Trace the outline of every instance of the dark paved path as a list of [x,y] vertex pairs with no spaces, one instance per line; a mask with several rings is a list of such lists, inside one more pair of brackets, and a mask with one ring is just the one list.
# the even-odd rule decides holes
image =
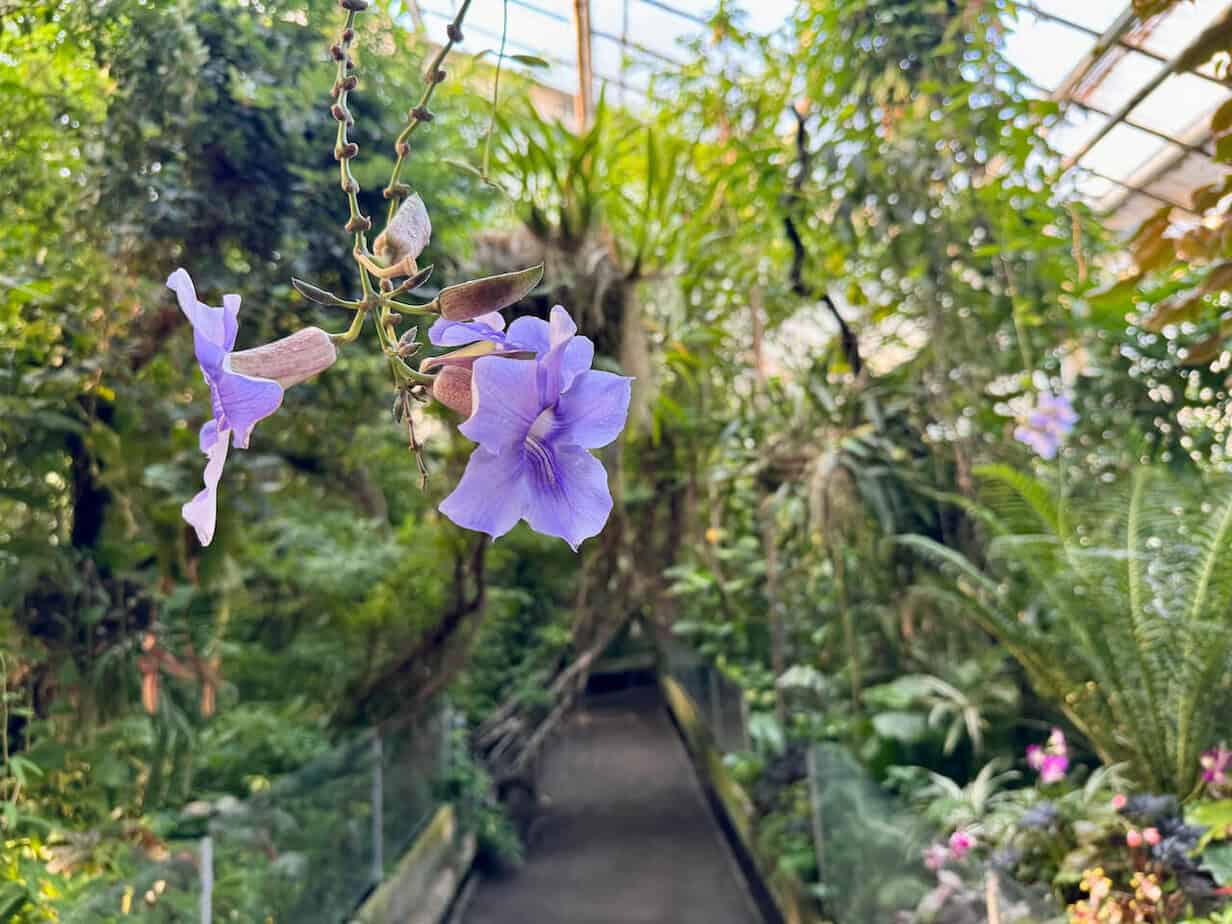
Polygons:
[[536,825],[525,865],[515,875],[482,881],[461,918],[463,924],[762,924],[738,867],[716,821],[656,688],[643,687],[588,699],[559,734],[545,758],[540,789],[549,801]]

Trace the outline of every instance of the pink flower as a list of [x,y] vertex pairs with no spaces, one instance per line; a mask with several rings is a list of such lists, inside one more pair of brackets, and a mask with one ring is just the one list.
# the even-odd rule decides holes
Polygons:
[[1127,797],[1123,794],[1119,794],[1114,795],[1111,801],[1111,805],[1114,810],[1118,812],[1123,810],[1127,803]]
[[1202,755],[1200,762],[1203,769],[1203,781],[1213,788],[1218,788],[1226,785],[1229,778],[1229,769],[1232,769],[1232,751],[1221,745],[1213,749],[1209,750]]
[[1032,744],[1027,747],[1026,752],[1026,760],[1029,767],[1038,772],[1042,767],[1044,762],[1045,756],[1043,748],[1037,744]]
[[936,871],[942,868],[948,860],[950,856],[950,851],[944,844],[934,843],[925,849],[923,855],[923,861],[925,865],[929,870]]
[[953,832],[950,836],[948,843],[949,851],[952,857],[957,860],[961,860],[975,845],[975,838],[969,833],[962,828]]
[[1039,771],[1041,783],[1049,784],[1059,782],[1065,778],[1068,770],[1068,758],[1065,754],[1055,755],[1052,754],[1045,756]]
[[1126,841],[1129,847],[1133,848],[1137,848],[1141,846],[1143,842],[1143,835],[1135,829],[1131,829],[1126,836]]
[[1154,827],[1149,827],[1143,830],[1142,835],[1143,840],[1150,846],[1155,846],[1160,842],[1161,838],[1160,832]]

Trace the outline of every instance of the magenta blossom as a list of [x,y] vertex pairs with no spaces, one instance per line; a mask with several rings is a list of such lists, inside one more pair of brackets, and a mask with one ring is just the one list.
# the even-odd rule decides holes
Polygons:
[[1203,780],[1210,789],[1222,789],[1229,782],[1229,771],[1232,767],[1232,751],[1221,745],[1203,753],[1200,760],[1203,771]]
[[1069,763],[1067,743],[1063,732],[1057,728],[1052,728],[1045,746],[1030,744],[1026,750],[1026,760],[1029,767],[1039,773],[1040,781],[1046,784],[1054,783],[1064,779],[1068,771]]
[[926,848],[923,853],[923,860],[924,864],[929,870],[936,871],[942,868],[950,858],[950,850],[946,845],[938,843],[933,843]]
[[1050,460],[1055,457],[1062,443],[1079,419],[1068,397],[1051,395],[1044,393],[1038,396],[1036,405],[1028,414],[1024,422],[1014,430],[1014,438],[1026,444],[1043,459]]
[[960,861],[975,845],[975,837],[962,828],[953,832],[949,837],[948,846],[949,851],[953,858]]
[[176,293],[181,308],[193,327],[195,356],[210,391],[212,418],[203,425],[199,437],[200,450],[207,456],[203,490],[181,507],[184,519],[193,526],[202,545],[210,545],[216,527],[217,489],[232,438],[237,448],[246,448],[255,423],[274,413],[281,405],[284,388],[296,384],[329,367],[337,356],[331,337],[319,328],[306,328],[276,342],[250,350],[232,353],[237,333],[240,295],[224,295],[221,309],[199,302],[190,275],[181,268],[170,274],[166,285]]
[[580,542],[602,530],[612,506],[605,469],[588,450],[605,446],[618,436],[627,418],[631,379],[609,373],[590,370],[594,344],[576,334],[576,326],[562,306],[552,309],[550,324],[526,317],[512,324],[508,337],[517,339],[520,349],[536,353],[534,360],[484,355],[473,364],[473,413],[458,429],[478,444],[457,487],[440,505],[440,510],[458,525],[500,537],[523,518],[538,532],[563,538],[576,550]]

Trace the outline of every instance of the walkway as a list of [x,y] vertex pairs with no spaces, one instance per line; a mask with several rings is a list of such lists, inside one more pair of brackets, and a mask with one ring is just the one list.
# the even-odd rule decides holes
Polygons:
[[735,859],[720,830],[656,688],[644,687],[589,698],[560,733],[544,759],[540,789],[549,802],[538,819],[525,865],[514,875],[482,881],[462,917],[463,924],[762,924]]

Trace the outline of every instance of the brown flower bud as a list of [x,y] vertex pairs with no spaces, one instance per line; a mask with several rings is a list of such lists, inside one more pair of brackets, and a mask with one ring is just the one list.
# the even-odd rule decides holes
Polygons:
[[273,342],[251,349],[232,353],[228,360],[231,371],[248,376],[273,380],[285,388],[301,383],[333,365],[337,356],[335,345],[329,334],[319,328],[308,327]]
[[433,382],[433,396],[438,402],[465,417],[469,417],[472,412],[472,373],[470,369],[462,366],[449,365],[442,368]]
[[539,283],[543,275],[543,263],[524,270],[473,280],[445,288],[437,297],[442,317],[451,321],[465,321],[509,307],[528,295]]
[[454,43],[461,43],[463,40],[463,34],[461,28],[455,23],[450,22],[447,27],[447,35],[450,41]]
[[348,44],[353,41],[355,37],[355,33],[354,29],[347,28],[342,32],[341,37],[342,42]]
[[420,195],[414,194],[405,199],[395,214],[393,219],[375,241],[373,247],[374,253],[391,264],[409,259],[407,275],[413,274],[417,268],[413,263],[427,246],[431,233],[431,223],[425,206]]
[[344,60],[345,52],[340,44],[334,44],[330,46],[329,52],[332,58],[336,61],[340,61]]
[[409,143],[404,141],[398,143],[396,146],[396,153],[401,157],[408,156],[410,149]]
[[357,233],[370,230],[372,226],[372,222],[370,218],[361,214],[349,220],[343,228],[349,233]]
[[339,6],[346,10],[356,12],[361,12],[369,8],[369,4],[368,0],[339,0]]
[[336,160],[340,160],[353,158],[359,153],[359,146],[353,142],[348,142],[347,144],[335,147],[334,154]]
[[346,122],[350,117],[345,107],[338,103],[336,103],[331,106],[330,111],[331,114],[336,121],[342,122]]

